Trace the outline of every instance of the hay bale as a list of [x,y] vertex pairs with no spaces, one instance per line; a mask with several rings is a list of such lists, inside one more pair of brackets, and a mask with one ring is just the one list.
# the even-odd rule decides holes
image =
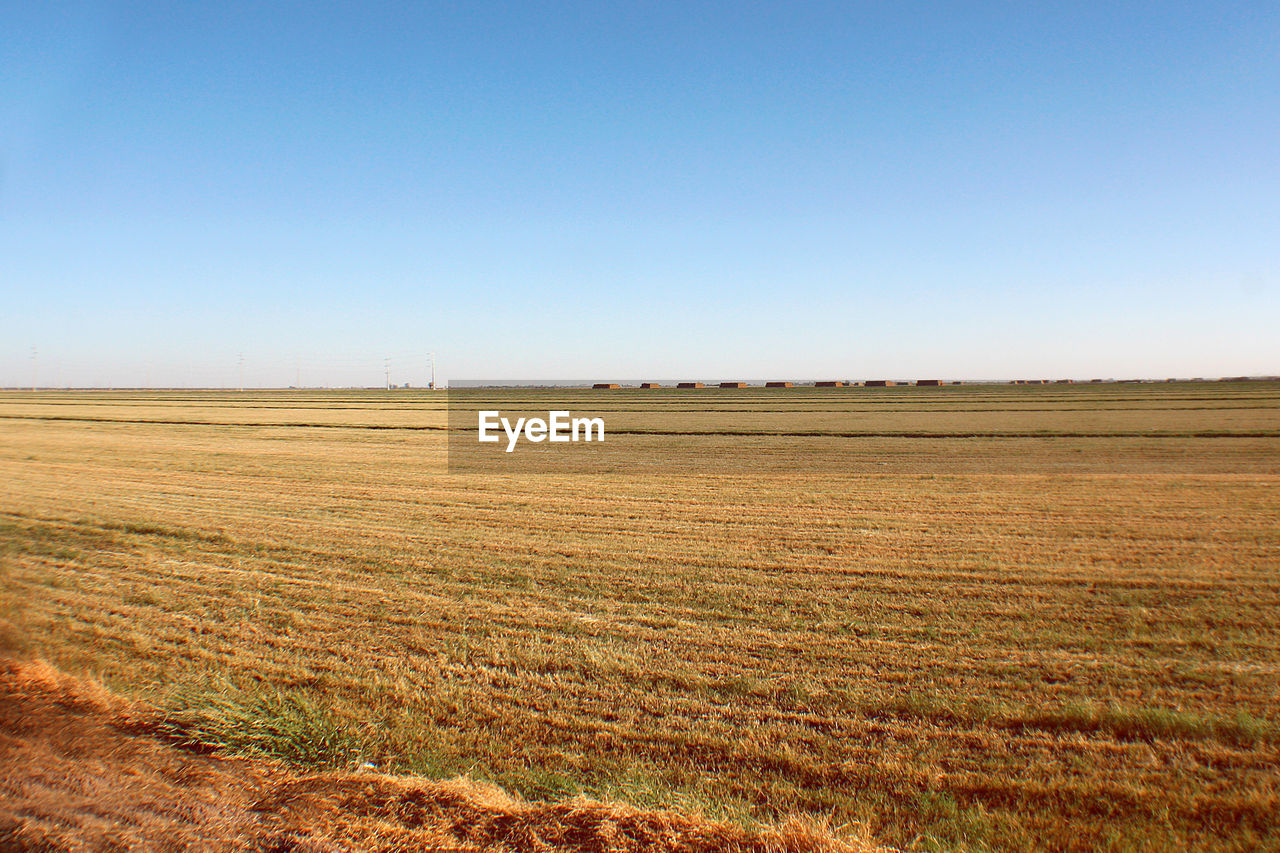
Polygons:
[[844,387],[844,382],[837,380],[830,380],[828,381],[819,381],[815,382],[815,387],[820,388],[835,388]]
[[678,389],[688,389],[703,388],[705,387],[704,383],[698,382],[680,382],[676,385]]
[[721,382],[719,385],[720,388],[742,389],[747,387],[747,382]]
[[915,381],[915,385],[919,387],[937,387],[945,384],[943,380],[933,379],[920,379]]
[[867,380],[865,384],[866,387],[893,387],[896,383],[892,380]]
[[654,382],[642,382],[640,386],[643,389],[657,389],[662,387],[660,383]]
[[793,387],[793,383],[788,381],[768,381],[764,384],[766,388],[788,388]]
[[595,390],[606,390],[619,389],[620,385],[616,383],[596,383],[591,387]]

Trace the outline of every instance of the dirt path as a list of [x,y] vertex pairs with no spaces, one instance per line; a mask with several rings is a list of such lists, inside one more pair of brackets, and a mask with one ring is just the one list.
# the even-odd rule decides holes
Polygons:
[[516,801],[500,790],[462,780],[443,782],[369,774],[330,773],[300,774],[275,764],[206,754],[183,743],[183,728],[152,710],[124,702],[95,685],[67,677],[43,664],[0,660],[0,849],[26,851],[185,850],[323,851],[619,851],[749,851],[789,853],[858,850],[792,824],[760,834],[678,815],[580,800],[532,804]]

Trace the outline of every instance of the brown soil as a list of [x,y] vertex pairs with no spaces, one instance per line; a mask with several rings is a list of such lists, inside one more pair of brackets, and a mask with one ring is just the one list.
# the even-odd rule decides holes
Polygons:
[[442,781],[349,772],[303,773],[275,763],[210,754],[185,736],[181,721],[115,697],[96,684],[73,679],[44,664],[0,659],[0,849],[24,851],[191,850],[311,851],[548,851],[764,851],[788,853],[861,850],[797,823],[757,832],[665,811],[649,811],[581,799],[546,803],[522,803],[496,788],[461,779]]

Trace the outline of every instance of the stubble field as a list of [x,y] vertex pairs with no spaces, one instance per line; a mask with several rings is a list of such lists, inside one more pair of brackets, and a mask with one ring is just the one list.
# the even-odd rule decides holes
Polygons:
[[[0,396],[0,645],[192,716],[208,742],[313,767],[373,766],[448,778],[463,772],[536,799],[579,792],[646,805],[669,805],[748,822],[800,813],[898,847],[996,849],[1260,849],[1280,845],[1280,382],[1006,387],[560,392],[567,407],[604,413],[632,460],[603,473],[449,473],[444,395],[427,392],[6,392]],[[537,392],[510,391],[514,403],[542,404]]]

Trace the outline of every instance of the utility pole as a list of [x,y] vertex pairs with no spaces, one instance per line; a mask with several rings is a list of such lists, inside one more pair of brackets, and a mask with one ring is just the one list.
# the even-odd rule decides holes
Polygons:
[[428,386],[429,390],[434,390],[436,386],[436,380],[435,359],[434,352],[429,354],[430,360],[430,381]]
[[386,382],[386,390],[390,390],[391,386],[390,379],[390,357],[384,359],[384,363]]

